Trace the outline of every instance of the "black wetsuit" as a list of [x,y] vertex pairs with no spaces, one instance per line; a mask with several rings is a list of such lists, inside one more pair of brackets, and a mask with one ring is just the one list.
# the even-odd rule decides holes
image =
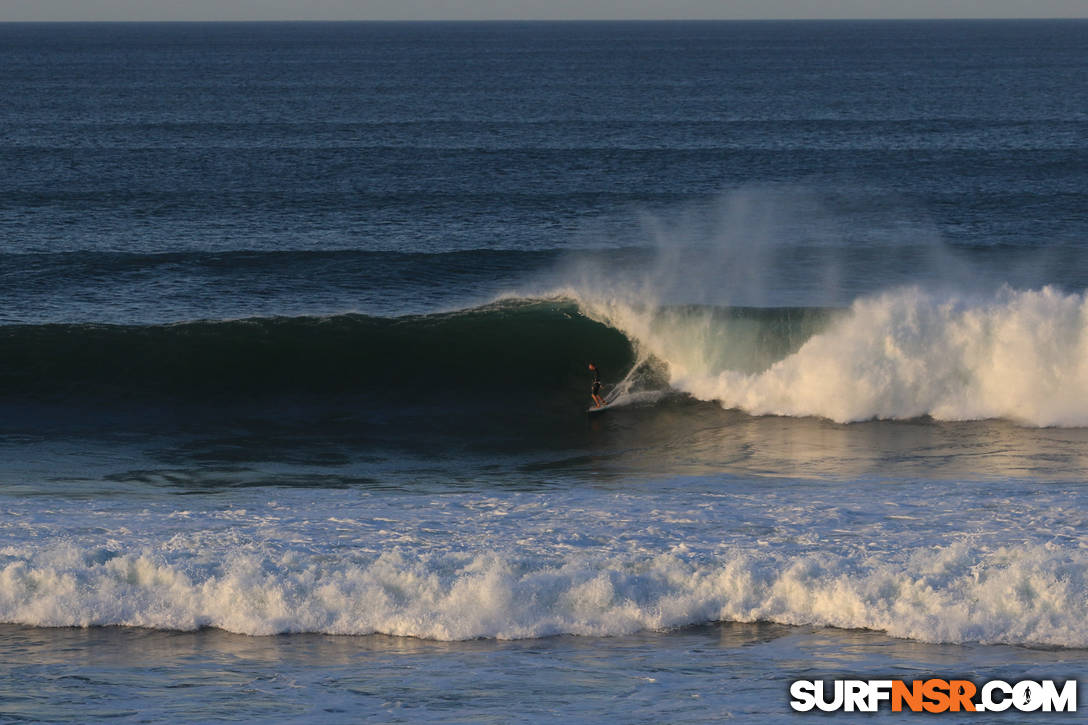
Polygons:
[[601,387],[600,373],[599,368],[595,367],[593,371],[594,377],[591,394],[595,396],[599,394]]

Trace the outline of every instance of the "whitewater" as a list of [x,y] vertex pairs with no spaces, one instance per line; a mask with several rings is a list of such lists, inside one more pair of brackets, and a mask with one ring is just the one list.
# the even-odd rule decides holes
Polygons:
[[179,630],[213,627],[249,635],[307,632],[350,635],[379,633],[442,640],[539,638],[562,634],[617,636],[644,630],[664,631],[707,622],[770,622],[876,630],[925,642],[968,642],[1088,647],[1088,559],[1079,533],[1085,524],[1083,493],[1059,485],[1043,494],[1024,485],[857,482],[846,490],[797,481],[780,485],[688,478],[661,484],[554,491],[381,495],[363,491],[325,491],[319,499],[293,490],[235,495],[229,505],[193,510],[165,500],[129,506],[36,498],[32,502],[4,501],[0,536],[0,620],[47,627],[116,625]]
[[876,419],[909,419],[927,416],[937,420],[956,421],[1001,418],[1032,426],[1083,426],[1088,424],[1088,298],[1082,293],[1066,293],[1050,286],[1031,291],[1006,288],[987,296],[928,291],[919,287],[906,287],[855,300],[848,309],[831,313],[824,329],[809,337],[794,351],[759,370],[729,369],[730,361],[751,365],[752,358],[767,358],[765,336],[738,329],[734,321],[722,321],[713,309],[651,307],[621,298],[583,301],[588,314],[620,329],[631,338],[640,356],[665,363],[669,385],[701,400],[712,401],[756,415],[817,416],[844,423]]

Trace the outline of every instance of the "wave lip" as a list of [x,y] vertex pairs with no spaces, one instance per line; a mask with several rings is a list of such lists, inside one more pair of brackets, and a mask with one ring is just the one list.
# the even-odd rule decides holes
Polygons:
[[947,547],[919,547],[897,560],[824,554],[793,557],[739,549],[713,559],[689,557],[679,550],[651,556],[568,556],[559,560],[543,560],[499,552],[410,554],[394,549],[368,556],[332,558],[295,552],[251,551],[231,553],[217,563],[188,561],[159,552],[124,553],[59,545],[39,551],[7,546],[0,574],[0,621],[37,626],[84,626],[117,625],[179,630],[213,627],[250,635],[302,632],[355,635],[377,633],[442,640],[534,638],[562,634],[606,636],[667,629],[712,621],[759,621],[881,630],[891,635],[928,642],[977,642],[1088,648],[1088,559],[1043,545],[985,550],[961,542]]

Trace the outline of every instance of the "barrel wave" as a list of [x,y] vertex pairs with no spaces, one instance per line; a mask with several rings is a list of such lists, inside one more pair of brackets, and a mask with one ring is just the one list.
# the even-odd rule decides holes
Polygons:
[[[857,300],[848,308],[736,308],[695,305],[656,306],[615,297],[600,299],[565,290],[547,298],[516,297],[461,311],[389,318],[350,314],[321,317],[283,317],[136,326],[94,325],[13,325],[0,328],[0,391],[6,404],[21,406],[24,414],[8,418],[7,426],[100,422],[102,417],[154,416],[204,425],[234,416],[274,416],[280,423],[308,425],[316,419],[345,418],[364,424],[396,422],[399,413],[429,411],[451,430],[493,416],[502,427],[546,425],[537,434],[565,425],[587,403],[587,361],[600,364],[618,402],[657,403],[685,396],[752,414],[824,418],[843,423],[877,419],[979,420],[999,418],[1030,426],[1082,426],[1088,424],[1088,299],[1052,288],[1023,291],[1008,289],[981,299],[904,288]],[[512,407],[532,414],[502,417]]]

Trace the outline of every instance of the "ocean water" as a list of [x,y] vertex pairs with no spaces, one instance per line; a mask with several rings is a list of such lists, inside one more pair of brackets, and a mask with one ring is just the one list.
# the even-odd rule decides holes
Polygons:
[[[789,710],[789,682],[817,678],[1073,679],[1088,668],[1088,26],[1081,21],[933,22],[178,24],[0,25],[0,496],[0,717],[2,721],[767,722],[810,717]],[[612,410],[588,418],[589,361],[599,364]],[[1013,712],[944,717],[949,722],[1014,722],[1032,717]]]

